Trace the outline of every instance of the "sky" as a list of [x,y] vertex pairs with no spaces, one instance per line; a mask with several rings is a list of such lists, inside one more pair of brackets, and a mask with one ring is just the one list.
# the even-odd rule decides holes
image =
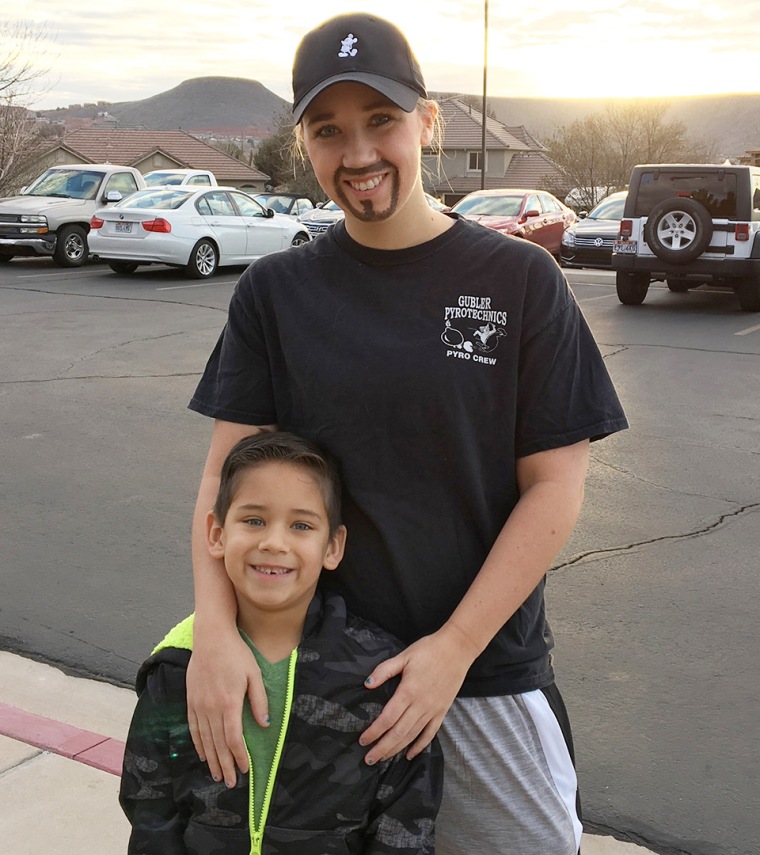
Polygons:
[[[188,79],[203,76],[241,77],[256,80],[287,100],[291,100],[290,75],[292,57],[303,33],[330,16],[353,10],[377,11],[404,30],[422,67],[429,90],[481,94],[483,86],[485,0],[434,0],[424,3],[413,0],[284,0],[277,2],[218,0],[199,2],[195,0],[82,0],[62,5],[59,0],[21,0],[0,13],[0,66],[9,46],[2,36],[17,20],[46,35],[36,45],[33,61],[48,73],[40,80],[34,107],[41,109],[86,102],[136,100],[163,92]],[[760,91],[760,0],[541,0],[535,4],[509,0],[488,0],[488,95],[493,96],[564,98],[615,98],[688,95]]]

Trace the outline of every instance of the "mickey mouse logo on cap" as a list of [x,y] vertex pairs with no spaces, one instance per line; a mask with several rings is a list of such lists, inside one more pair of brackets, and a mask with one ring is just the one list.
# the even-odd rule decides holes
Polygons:
[[357,56],[358,50],[352,46],[357,43],[358,39],[351,32],[341,41],[341,50],[337,55],[342,58]]

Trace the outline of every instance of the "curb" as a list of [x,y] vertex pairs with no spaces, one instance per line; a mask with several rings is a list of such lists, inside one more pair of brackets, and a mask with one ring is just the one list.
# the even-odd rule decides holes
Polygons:
[[0,703],[0,734],[36,747],[82,763],[97,769],[117,776],[121,774],[125,746],[123,742],[14,707]]

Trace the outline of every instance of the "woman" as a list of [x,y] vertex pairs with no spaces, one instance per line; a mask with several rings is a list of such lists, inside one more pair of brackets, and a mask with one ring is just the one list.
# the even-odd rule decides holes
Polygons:
[[429,209],[422,192],[420,150],[433,139],[438,106],[428,100],[421,71],[403,35],[390,23],[356,12],[332,19],[304,36],[294,62],[294,117],[320,186],[345,211],[345,219],[311,244],[261,259],[243,274],[231,301],[228,321],[190,406],[216,420],[196,509],[194,552],[197,615],[188,697],[194,742],[215,776],[231,783],[247,763],[240,733],[241,704],[247,692],[257,721],[265,723],[267,704],[255,663],[236,635],[233,595],[222,570],[204,555],[202,521],[216,491],[222,459],[242,436],[276,426],[316,439],[340,460],[346,487],[345,520],[349,533],[343,574],[326,582],[340,590],[354,611],[399,636],[409,647],[368,674],[367,696],[392,675],[401,674],[400,686],[362,738],[370,765],[405,749],[412,758],[439,732],[446,759],[446,783],[437,832],[438,853],[568,855],[577,852],[581,835],[569,725],[554,681],[543,597],[545,572],[571,533],[581,508],[590,441],[627,427],[624,416],[595,343],[554,260],[540,248]]

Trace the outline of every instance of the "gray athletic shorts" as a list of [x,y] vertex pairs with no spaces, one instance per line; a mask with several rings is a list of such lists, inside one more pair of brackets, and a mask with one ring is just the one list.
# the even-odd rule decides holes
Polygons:
[[569,728],[561,699],[555,687],[549,687],[549,695],[558,711],[555,715],[545,693],[539,690],[512,696],[457,699],[447,714],[439,734],[445,760],[443,801],[436,826],[436,855],[575,855],[579,851],[582,828],[578,811],[576,774],[568,745],[557,717],[563,717],[569,739]]

